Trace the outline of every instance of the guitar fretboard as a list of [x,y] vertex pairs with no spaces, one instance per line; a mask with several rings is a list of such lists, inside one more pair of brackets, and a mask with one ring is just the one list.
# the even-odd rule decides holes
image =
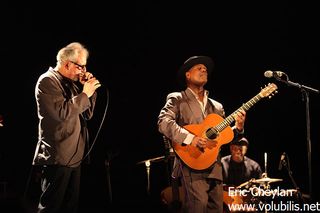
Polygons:
[[258,94],[252,98],[247,102],[244,104],[230,115],[224,119],[224,120],[214,127],[210,128],[206,133],[206,135],[208,138],[212,138],[213,135],[216,135],[223,130],[232,123],[235,121],[234,117],[237,113],[238,111],[242,110],[247,111],[255,104],[260,100],[262,99],[262,95]]

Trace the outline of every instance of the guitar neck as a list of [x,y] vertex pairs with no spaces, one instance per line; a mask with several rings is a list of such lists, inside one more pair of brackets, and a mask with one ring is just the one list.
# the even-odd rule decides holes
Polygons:
[[241,110],[247,111],[255,104],[260,100],[262,99],[262,96],[259,94],[258,94],[252,98],[247,102],[241,106],[241,107],[236,110],[230,115],[227,117],[221,122],[216,126],[213,128],[215,128],[217,132],[221,132],[223,130],[228,126],[235,121],[234,116]]

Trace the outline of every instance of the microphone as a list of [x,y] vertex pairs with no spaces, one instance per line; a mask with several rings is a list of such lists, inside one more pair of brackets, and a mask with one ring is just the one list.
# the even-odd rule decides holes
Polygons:
[[279,171],[282,170],[283,161],[284,161],[286,154],[287,153],[283,152],[280,158],[280,160],[278,168]]
[[86,82],[92,78],[93,78],[93,76],[87,77],[89,76],[83,76],[82,79],[83,80]]
[[286,73],[285,73],[281,71],[275,71],[267,70],[269,71],[265,71],[264,74],[265,77],[270,78],[274,77],[277,78],[284,76],[282,75],[287,76]]

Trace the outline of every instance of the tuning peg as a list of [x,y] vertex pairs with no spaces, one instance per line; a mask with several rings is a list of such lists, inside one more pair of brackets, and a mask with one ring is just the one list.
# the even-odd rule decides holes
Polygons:
[[273,97],[275,94],[276,93],[278,93],[278,91],[274,91],[274,93],[271,93],[268,97],[269,99]]

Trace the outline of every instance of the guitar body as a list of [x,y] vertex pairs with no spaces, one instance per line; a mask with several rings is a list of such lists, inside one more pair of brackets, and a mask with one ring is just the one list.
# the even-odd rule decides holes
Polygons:
[[[217,158],[219,153],[220,147],[224,144],[231,142],[234,136],[233,129],[229,126],[228,126],[218,134],[215,139],[208,142],[207,146],[204,150],[200,150],[199,148],[192,145],[181,145],[177,143],[173,142],[172,146],[173,146],[174,150],[177,155],[186,165],[192,169],[197,170],[204,170],[208,168],[213,165]],[[206,137],[206,131],[216,125],[223,121],[222,117],[216,114],[212,113],[207,116],[201,124],[193,124],[184,126],[184,128],[197,136]]]

